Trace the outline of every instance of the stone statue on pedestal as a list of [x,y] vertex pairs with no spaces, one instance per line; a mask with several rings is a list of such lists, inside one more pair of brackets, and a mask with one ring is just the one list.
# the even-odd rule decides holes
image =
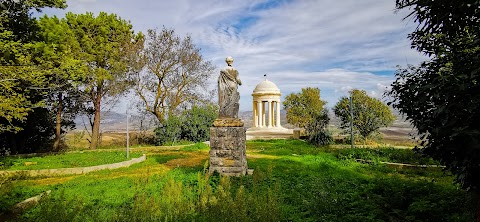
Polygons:
[[250,172],[248,168],[246,156],[246,131],[243,126],[244,124],[238,117],[240,96],[237,90],[238,86],[242,84],[238,76],[238,71],[232,67],[233,57],[227,57],[226,62],[228,66],[220,71],[220,75],[218,79],[219,108],[219,118],[214,121],[213,125],[210,129],[210,162],[209,172],[212,173],[216,171],[223,175],[232,176],[240,176],[245,175]]
[[227,57],[226,59],[227,67],[221,70],[218,80],[218,84],[219,106],[220,106],[219,111],[219,118],[238,118],[239,106],[239,102],[240,96],[237,90],[238,86],[242,84],[239,78],[239,74],[237,70],[232,67],[233,61],[234,61],[232,57]]

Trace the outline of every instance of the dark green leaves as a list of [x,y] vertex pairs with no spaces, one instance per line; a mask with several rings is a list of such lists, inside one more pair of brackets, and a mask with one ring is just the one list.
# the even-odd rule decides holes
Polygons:
[[421,0],[397,0],[397,9],[409,8],[413,10],[411,15],[418,24],[417,29],[408,36],[412,41],[412,46],[418,50],[431,56],[430,60],[422,63],[418,67],[410,66],[406,68],[399,68],[396,74],[397,79],[392,85],[392,89],[389,95],[393,97],[392,105],[408,118],[418,130],[423,141],[421,152],[429,155],[438,160],[457,176],[457,180],[464,188],[478,190],[480,186],[480,144],[478,125],[480,121],[480,87],[478,83],[480,79],[478,71],[480,67],[480,2],[475,0],[464,0],[460,1],[438,0],[433,1]]

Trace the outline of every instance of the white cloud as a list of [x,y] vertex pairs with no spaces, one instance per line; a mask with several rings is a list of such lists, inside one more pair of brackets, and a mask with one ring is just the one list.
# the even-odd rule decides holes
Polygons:
[[[242,111],[251,109],[251,93],[256,84],[263,80],[263,74],[267,73],[271,81],[275,82],[284,94],[298,91],[304,87],[320,87],[323,97],[332,105],[351,88],[365,89],[370,95],[381,97],[385,88],[389,86],[394,79],[393,74],[396,65],[416,64],[425,58],[412,50],[406,37],[409,32],[413,31],[415,24],[401,21],[408,12],[393,13],[395,1],[373,0],[321,0],[274,1],[260,0],[239,0],[231,1],[209,0],[200,1],[192,0],[161,1],[145,0],[104,0],[100,1],[90,0],[68,0],[69,7],[67,11],[82,13],[88,11],[96,13],[103,11],[118,14],[123,18],[131,21],[136,31],[145,31],[150,28],[172,27],[181,35],[191,34],[194,41],[202,50],[206,59],[211,60],[220,68],[225,65],[224,58],[230,55],[235,58],[234,66],[239,70],[244,86],[240,87]],[[46,14],[61,14],[57,11],[47,10]],[[258,7],[261,4],[272,7]]]

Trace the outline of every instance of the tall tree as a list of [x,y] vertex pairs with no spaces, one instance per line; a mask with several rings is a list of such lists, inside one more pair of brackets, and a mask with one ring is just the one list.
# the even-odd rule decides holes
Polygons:
[[63,133],[62,126],[73,126],[73,120],[77,114],[81,111],[82,103],[81,97],[78,90],[78,86],[84,78],[87,66],[78,58],[80,53],[80,46],[73,32],[67,24],[65,19],[61,20],[55,17],[44,16],[39,21],[39,37],[43,41],[37,44],[37,54],[36,59],[39,65],[44,69],[51,70],[50,81],[50,87],[46,101],[47,105],[52,113],[55,113],[55,136],[53,146],[53,151],[58,151],[60,147],[61,135]]
[[88,95],[88,99],[93,115],[93,121],[91,121],[92,131],[90,145],[90,149],[95,149],[98,145],[100,133],[100,118],[102,103],[102,99],[113,98],[126,92],[131,82],[128,77],[130,69],[127,52],[129,52],[130,44],[135,44],[141,34],[136,35],[132,30],[132,25],[114,14],[109,14],[102,12],[96,17],[91,13],[79,14],[67,13],[66,18],[67,23],[74,33],[80,45],[82,52],[79,57],[87,64],[88,69],[84,83],[83,90],[85,95]]
[[0,133],[5,132],[17,132],[22,130],[22,124],[34,107],[40,106],[43,100],[38,100],[34,102],[29,98],[32,92],[37,88],[43,88],[48,82],[48,78],[45,76],[50,70],[44,70],[36,66],[33,55],[36,48],[35,44],[39,41],[37,34],[39,28],[35,19],[31,15],[33,10],[39,11],[45,7],[49,7],[62,8],[66,7],[65,0],[31,0],[29,1],[2,1],[0,7],[0,99],[2,102],[0,105]]
[[1,102],[0,107],[0,146],[5,149],[9,149],[11,153],[24,152],[39,152],[49,144],[52,133],[51,115],[46,106],[45,96],[52,87],[52,81],[53,71],[50,66],[44,66],[45,56],[45,44],[40,34],[41,28],[36,19],[32,17],[32,10],[40,11],[44,7],[64,8],[66,5],[64,0],[31,0],[27,1],[3,1],[0,10],[0,96]]
[[350,106],[350,99],[347,97],[342,97],[334,108],[334,112],[337,117],[340,118],[342,129],[347,129],[350,127],[351,115],[351,107],[353,112],[353,124],[354,132],[356,132],[366,140],[371,134],[378,131],[381,127],[386,127],[392,124],[396,117],[388,106],[378,99],[368,96],[365,91],[355,89],[351,91],[353,107]]
[[320,115],[324,109],[326,102],[320,99],[320,89],[316,88],[306,87],[308,88],[302,88],[300,93],[292,93],[287,95],[283,103],[284,108],[287,112],[287,122],[297,126],[303,128],[307,127],[308,123],[312,122],[316,117]]
[[206,95],[208,84],[208,80],[213,73],[214,67],[210,62],[205,60],[201,54],[200,49],[194,45],[190,36],[183,38],[175,34],[174,30],[164,28],[159,32],[156,30],[148,30],[146,45],[142,53],[140,62],[144,68],[143,72],[138,72],[135,79],[135,91],[141,100],[141,105],[148,112],[152,114],[162,123],[169,116],[180,113],[179,108],[188,106],[206,100]]
[[298,93],[292,93],[286,96],[284,103],[283,101],[284,108],[287,112],[287,122],[300,127],[305,128],[308,138],[309,143],[320,146],[329,144],[333,141],[331,134],[326,130],[329,122],[328,112],[325,106],[326,102],[320,99],[320,90],[317,88],[306,87],[308,88],[302,88],[302,91]]
[[[422,0],[396,0],[396,6],[398,10],[406,8],[412,10],[409,16],[413,18],[418,24],[417,29],[407,37],[412,41],[412,47],[430,56],[429,60],[424,62],[417,67],[411,66],[405,69],[400,68],[397,72],[397,79],[393,84],[390,94],[393,98],[392,105],[408,118],[418,130],[423,140],[420,151],[429,155],[443,164],[456,176],[456,181],[465,188],[479,194],[480,190],[480,133],[478,125],[480,119],[480,1],[472,0],[451,1],[447,0],[430,1]],[[480,197],[477,214],[477,221],[480,221]]]

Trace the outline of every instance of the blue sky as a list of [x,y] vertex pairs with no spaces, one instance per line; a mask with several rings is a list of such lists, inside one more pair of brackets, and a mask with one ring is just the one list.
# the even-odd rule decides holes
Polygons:
[[[240,108],[243,111],[251,110],[252,104],[251,94],[256,85],[264,79],[264,74],[280,88],[283,97],[292,92],[298,92],[305,87],[318,87],[321,91],[321,96],[330,108],[352,88],[365,90],[372,96],[381,98],[384,91],[394,80],[394,74],[397,65],[417,64],[426,58],[410,48],[410,42],[406,39],[408,34],[414,30],[415,24],[409,20],[402,20],[408,12],[404,11],[394,13],[395,0],[235,0],[231,1],[211,0],[177,0],[173,1],[135,0],[66,0],[69,6],[66,10],[46,9],[43,13],[62,17],[68,11],[76,13],[92,12],[96,14],[101,11],[115,13],[132,23],[134,30],[144,32],[148,29],[166,27],[175,29],[177,33],[183,36],[190,34],[196,45],[201,48],[205,58],[213,62],[218,68],[211,82],[214,88],[220,68],[225,66],[224,57],[231,56],[235,59],[234,66],[239,72],[243,84],[239,89],[241,95]],[[124,110],[124,103],[120,103],[118,110]]]

